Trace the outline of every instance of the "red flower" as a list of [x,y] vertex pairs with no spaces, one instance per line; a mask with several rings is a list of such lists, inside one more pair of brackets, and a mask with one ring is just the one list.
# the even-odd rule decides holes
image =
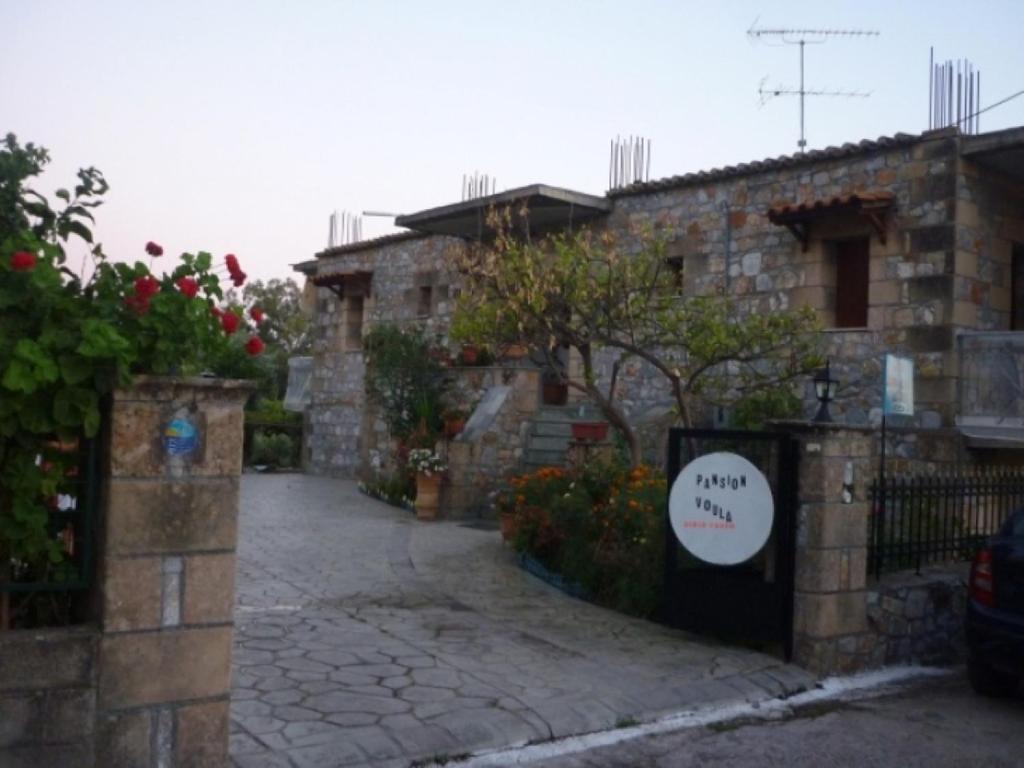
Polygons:
[[246,342],[245,349],[248,354],[252,356],[259,356],[264,350],[265,345],[261,338],[257,336],[253,336]]
[[135,292],[139,297],[148,299],[160,291],[160,285],[158,280],[154,277],[150,275],[146,275],[136,279],[134,284]]
[[233,254],[229,254],[225,256],[225,262],[231,279],[235,287],[241,287],[244,283],[247,277],[246,273],[241,270],[237,257]]
[[146,243],[145,249],[146,253],[153,257],[157,257],[162,256],[163,252],[163,248],[158,244],[152,241]]
[[238,315],[230,311],[222,314],[221,318],[221,325],[226,334],[230,335],[234,333],[238,330],[240,323],[240,319]]
[[211,314],[215,317],[220,318],[225,314],[220,308],[215,305],[211,305],[210,310]]
[[250,316],[253,321],[258,324],[262,322],[265,316],[263,311],[257,307],[252,307],[249,311]]
[[30,271],[35,268],[38,259],[36,255],[28,251],[19,251],[12,254],[10,261],[10,266],[15,271]]
[[149,296],[133,295],[129,295],[124,298],[124,302],[126,306],[140,316],[146,314],[150,308]]
[[190,298],[194,298],[197,294],[199,290],[199,284],[195,279],[188,277],[182,277],[177,281],[177,285],[181,293]]

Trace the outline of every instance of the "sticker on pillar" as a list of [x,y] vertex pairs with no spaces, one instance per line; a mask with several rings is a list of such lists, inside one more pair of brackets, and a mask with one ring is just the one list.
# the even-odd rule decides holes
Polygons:
[[187,418],[177,417],[168,424],[164,431],[163,440],[166,453],[170,456],[188,456],[195,452],[198,447],[199,439],[198,429]]
[[748,560],[761,550],[771,533],[774,515],[774,501],[768,481],[756,466],[744,457],[732,453],[718,452],[699,457],[687,464],[673,483],[669,498],[669,515],[672,528],[680,543],[693,555],[703,561],[718,565],[734,565]]

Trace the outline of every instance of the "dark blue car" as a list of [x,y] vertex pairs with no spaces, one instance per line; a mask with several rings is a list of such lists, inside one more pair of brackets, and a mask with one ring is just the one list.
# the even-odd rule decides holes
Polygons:
[[976,556],[971,570],[966,617],[966,634],[968,649],[968,671],[971,684],[975,691],[984,695],[1005,696],[1015,692],[1024,674],[1024,508],[1012,514],[1000,530]]

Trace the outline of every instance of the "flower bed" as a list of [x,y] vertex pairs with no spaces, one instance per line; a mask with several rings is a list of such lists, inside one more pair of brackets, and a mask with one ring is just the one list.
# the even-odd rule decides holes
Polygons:
[[589,595],[594,602],[637,616],[651,616],[660,601],[664,541],[662,528],[667,485],[661,472],[644,466],[633,469],[602,465],[574,475],[553,466],[511,478],[510,487],[496,498],[498,513],[514,517],[513,543],[518,553],[528,556],[573,587],[573,593]]

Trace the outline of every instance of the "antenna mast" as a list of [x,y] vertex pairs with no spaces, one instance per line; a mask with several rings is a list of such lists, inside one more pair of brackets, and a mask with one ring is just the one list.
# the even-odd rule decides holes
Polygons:
[[856,37],[877,36],[881,33],[876,30],[846,29],[811,29],[759,28],[752,25],[747,32],[748,38],[757,41],[763,38],[772,37],[779,39],[783,44],[799,46],[800,89],[789,89],[781,86],[767,89],[763,86],[767,78],[762,80],[758,91],[762,107],[772,97],[787,95],[799,95],[800,135],[798,143],[799,150],[802,154],[806,149],[805,127],[805,96],[823,96],[857,98],[867,98],[871,92],[839,90],[806,89],[804,75],[805,71],[804,58],[806,44],[823,44],[831,37]]

